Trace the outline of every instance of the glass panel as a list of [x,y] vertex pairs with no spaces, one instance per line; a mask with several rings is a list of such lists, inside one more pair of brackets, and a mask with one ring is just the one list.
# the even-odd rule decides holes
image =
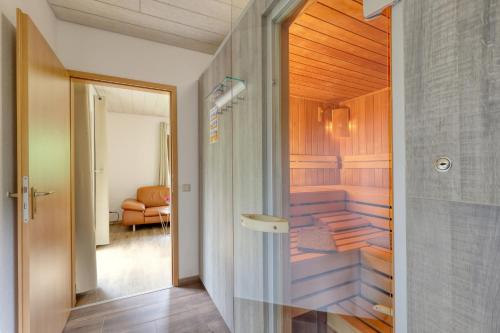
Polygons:
[[359,2],[351,0],[310,2],[288,23],[282,49],[287,50],[288,76],[288,98],[289,204],[288,208],[290,225],[289,244],[290,274],[288,288],[292,332],[314,331],[326,332],[327,327],[337,332],[391,332],[393,325],[392,237],[391,156],[390,28],[390,16],[388,12],[376,19],[369,21],[364,20],[362,6]]
[[[245,89],[232,97],[229,109],[232,118],[232,176],[234,301],[232,326],[235,332],[393,332],[392,280],[391,114],[390,67],[390,12],[372,21],[364,21],[361,1],[350,0],[322,1],[283,1],[273,2],[281,8],[265,10],[261,1],[254,1],[238,21],[228,43],[231,57],[231,72],[225,81],[233,90],[243,82]],[[266,228],[249,228],[241,223],[241,214],[263,214],[286,217],[289,222],[289,233],[283,233],[281,228],[268,232],[261,232]],[[279,18],[261,16],[265,13],[276,13]],[[261,64],[271,72],[264,74],[260,69]],[[287,10],[293,3],[300,4],[292,10]]]

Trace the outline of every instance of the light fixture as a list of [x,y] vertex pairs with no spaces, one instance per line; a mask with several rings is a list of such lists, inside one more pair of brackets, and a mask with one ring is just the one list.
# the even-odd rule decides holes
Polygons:
[[320,106],[318,106],[317,111],[317,119],[318,117],[317,121],[319,122],[322,122],[323,120],[324,109]]
[[332,122],[335,126],[334,127],[334,131],[337,132],[339,137],[349,137],[350,135],[351,128],[350,109],[347,107],[339,107],[332,110]]

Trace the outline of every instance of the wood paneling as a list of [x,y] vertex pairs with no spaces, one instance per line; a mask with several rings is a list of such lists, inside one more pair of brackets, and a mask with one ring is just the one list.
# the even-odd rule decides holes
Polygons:
[[50,0],[49,2],[54,12],[59,19],[132,36],[207,53],[214,53],[230,30],[232,22],[236,21],[249,0],[228,1],[208,0],[201,1],[191,0],[90,0],[85,1],[73,0]]
[[389,83],[389,56],[390,20],[385,16],[381,16],[373,20],[367,21],[362,18],[362,4],[352,0],[319,0],[310,3],[295,19],[289,29],[289,51],[291,92],[297,96],[307,97],[336,103],[387,87]]
[[[311,159],[319,159],[313,156],[335,156],[339,153],[339,146],[329,125],[331,122],[331,113],[323,103],[299,97],[290,97],[289,117],[290,121],[289,135],[290,139],[290,152],[293,156],[302,155],[304,160],[309,157]],[[290,172],[292,186],[301,185],[318,185],[337,184],[339,181],[339,170],[335,169],[300,167],[296,162],[296,157],[292,157],[291,161],[293,169]]]
[[290,168],[293,169],[339,169],[339,164],[336,156],[312,155],[290,155]]
[[391,139],[390,130],[391,113],[390,106],[390,89],[384,89],[371,94],[361,96],[341,103],[341,105],[348,107],[350,111],[350,136],[339,138],[340,155],[342,159],[342,168],[340,172],[341,178],[341,184],[349,185],[390,188],[390,160],[391,156],[390,137]]

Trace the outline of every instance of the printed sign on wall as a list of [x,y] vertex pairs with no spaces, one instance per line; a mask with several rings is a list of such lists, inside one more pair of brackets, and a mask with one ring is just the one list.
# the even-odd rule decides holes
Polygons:
[[215,105],[209,112],[209,141],[212,145],[212,143],[216,143],[219,139],[219,132],[218,113],[218,109]]

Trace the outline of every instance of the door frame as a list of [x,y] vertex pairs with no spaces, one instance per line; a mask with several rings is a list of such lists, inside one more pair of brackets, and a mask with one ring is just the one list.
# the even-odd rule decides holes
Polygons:
[[72,70],[68,70],[71,86],[71,181],[71,198],[72,250],[72,302],[74,307],[76,304],[76,285],[75,260],[76,256],[75,243],[75,186],[74,182],[75,160],[74,121],[73,86],[75,82],[80,82],[126,88],[135,90],[146,91],[162,94],[170,94],[170,119],[172,153],[171,170],[171,213],[170,217],[171,247],[171,257],[172,283],[173,287],[179,287],[179,246],[178,209],[179,205],[178,196],[178,158],[177,154],[178,150],[177,131],[177,90],[176,86],[105,75],[87,72]]
[[[289,171],[287,167],[289,160],[288,144],[283,144],[288,141],[288,113],[281,111],[288,108],[288,77],[288,62],[283,60],[287,52],[288,40],[286,31],[290,22],[306,8],[313,0],[280,0],[267,10],[264,16],[263,49],[263,67],[264,89],[263,93],[265,138],[264,143],[264,214],[279,216],[288,216],[289,189]],[[287,306],[290,302],[287,290],[289,284],[290,268],[288,257],[289,253],[289,239],[288,234],[265,234],[264,238],[265,244],[265,270],[266,292],[265,299],[270,301],[265,304],[265,318],[267,332],[291,332],[291,308]]]

